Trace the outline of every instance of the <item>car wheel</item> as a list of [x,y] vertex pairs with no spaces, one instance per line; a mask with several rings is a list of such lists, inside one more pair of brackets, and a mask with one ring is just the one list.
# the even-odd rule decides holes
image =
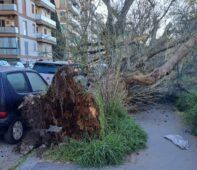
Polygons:
[[13,121],[8,130],[4,136],[5,141],[11,144],[13,144],[17,143],[22,139],[24,132],[24,127],[22,121],[19,119],[17,119]]

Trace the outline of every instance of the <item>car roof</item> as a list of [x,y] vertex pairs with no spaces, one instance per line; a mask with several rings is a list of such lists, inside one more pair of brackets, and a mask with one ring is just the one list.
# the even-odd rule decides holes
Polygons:
[[68,62],[66,61],[36,61],[35,64],[48,64],[53,65],[53,64],[57,65],[61,65],[68,64]]
[[[29,69],[16,67],[10,66],[0,66],[0,73],[8,72],[19,71],[32,71],[34,70]],[[34,71],[34,72],[35,72],[36,71]]]

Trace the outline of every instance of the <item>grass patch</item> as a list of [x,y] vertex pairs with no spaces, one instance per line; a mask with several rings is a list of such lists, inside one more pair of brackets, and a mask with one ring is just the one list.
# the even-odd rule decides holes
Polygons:
[[197,90],[193,90],[192,92],[191,90],[191,93],[184,94],[180,95],[176,103],[176,107],[177,106],[179,110],[183,112],[183,115],[187,123],[191,126],[192,130],[192,133],[195,135],[197,135]]
[[50,149],[44,153],[44,157],[50,159],[57,161],[69,161],[74,162],[82,166],[89,167],[102,167],[108,165],[115,165],[120,164],[123,162],[126,155],[143,148],[146,146],[146,141],[147,137],[145,132],[133,121],[131,117],[129,117],[125,108],[122,103],[117,100],[115,101],[106,103],[99,94],[97,96],[97,102],[99,106],[100,110],[100,121],[102,128],[100,138],[89,141],[85,140],[79,141],[72,139],[66,139],[67,143],[62,145],[56,146]]

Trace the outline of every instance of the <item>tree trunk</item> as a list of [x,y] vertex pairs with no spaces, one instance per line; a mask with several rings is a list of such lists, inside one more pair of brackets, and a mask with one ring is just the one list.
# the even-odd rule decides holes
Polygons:
[[192,37],[179,48],[175,54],[171,56],[169,60],[163,65],[161,67],[157,68],[152,72],[149,74],[145,75],[139,72],[136,72],[131,74],[127,74],[123,79],[127,84],[138,83],[146,85],[152,85],[156,83],[157,81],[158,80],[164,76],[169,74],[180,61],[185,57],[186,57],[190,50],[192,48],[197,45],[197,35],[195,35]]

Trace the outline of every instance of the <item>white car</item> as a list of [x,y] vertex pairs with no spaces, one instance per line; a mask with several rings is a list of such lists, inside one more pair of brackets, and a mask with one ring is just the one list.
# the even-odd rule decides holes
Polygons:
[[21,62],[15,62],[17,63],[13,66],[16,67],[21,68],[25,68],[24,64]]
[[8,62],[4,60],[0,60],[0,66],[11,66]]
[[58,69],[64,65],[66,64],[61,62],[55,62],[43,61],[39,61],[35,63],[33,67],[33,69],[37,71],[45,80],[50,85],[54,76],[54,75]]
[[83,76],[82,70],[79,65],[80,64],[69,64],[69,62],[65,61],[57,61],[53,62],[45,61],[39,61],[35,63],[33,69],[37,71],[45,80],[50,85],[52,81],[55,74],[59,68],[65,65],[70,65],[68,66],[74,67],[79,74],[79,75],[75,77],[75,80],[80,82],[84,85],[86,85],[87,80],[84,75]]

